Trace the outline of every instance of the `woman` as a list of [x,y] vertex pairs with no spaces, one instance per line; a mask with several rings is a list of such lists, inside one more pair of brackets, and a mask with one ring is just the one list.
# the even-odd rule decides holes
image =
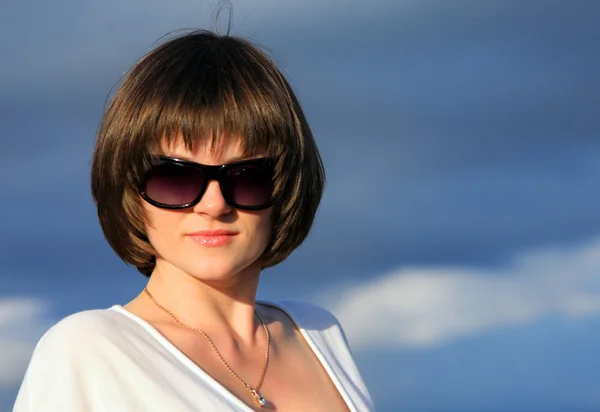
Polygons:
[[104,235],[119,257],[149,277],[145,289],[126,305],[71,314],[49,330],[37,345],[16,402],[14,411],[235,411],[258,410],[299,411],[372,411],[372,402],[352,358],[341,328],[332,314],[319,307],[299,302],[268,303],[255,301],[261,270],[283,261],[307,236],[323,192],[324,174],[318,150],[297,99],[286,80],[268,57],[246,40],[202,31],[177,37],[154,49],[133,67],[114,96],[104,116],[95,146],[91,177],[92,191]]

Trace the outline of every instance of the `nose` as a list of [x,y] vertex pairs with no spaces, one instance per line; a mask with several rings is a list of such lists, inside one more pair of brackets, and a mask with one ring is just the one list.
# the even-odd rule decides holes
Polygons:
[[212,217],[218,217],[230,213],[232,208],[226,201],[223,196],[219,183],[215,180],[208,181],[208,183],[200,202],[193,207],[194,212],[208,215]]

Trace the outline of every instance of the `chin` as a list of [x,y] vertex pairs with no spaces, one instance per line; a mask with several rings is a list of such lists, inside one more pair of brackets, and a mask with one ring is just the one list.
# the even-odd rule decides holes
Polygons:
[[260,271],[260,266],[257,262],[245,264],[238,262],[225,261],[211,262],[207,262],[206,259],[202,259],[204,260],[191,265],[180,266],[183,270],[191,276],[200,280],[214,281],[228,279],[244,272]]

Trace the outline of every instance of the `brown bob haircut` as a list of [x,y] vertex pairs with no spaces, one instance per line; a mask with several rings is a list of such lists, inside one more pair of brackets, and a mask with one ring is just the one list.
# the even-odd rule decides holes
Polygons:
[[150,276],[155,266],[155,253],[147,238],[144,211],[135,181],[145,167],[149,155],[162,153],[162,148],[182,137],[189,150],[200,144],[208,144],[213,148],[226,143],[229,136],[241,136],[243,153],[248,156],[262,155],[276,157],[273,220],[271,239],[261,258],[263,268],[274,266],[282,261],[303,242],[310,230],[323,192],[325,175],[319,152],[298,100],[285,78],[266,54],[246,39],[204,31],[196,31],[172,39],[156,47],[131,68],[124,78],[105,111],[97,136],[91,168],[91,189],[101,226],[107,241],[121,259],[134,266],[144,275]]

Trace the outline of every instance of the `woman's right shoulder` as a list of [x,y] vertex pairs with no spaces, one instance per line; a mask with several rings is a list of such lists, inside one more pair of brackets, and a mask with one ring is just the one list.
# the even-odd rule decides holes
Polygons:
[[119,360],[119,349],[125,341],[126,318],[115,310],[107,309],[98,309],[78,312],[64,318],[48,329],[38,342],[33,352],[15,403],[14,411],[75,411],[92,410],[90,404],[97,390],[97,381],[111,382],[111,374]]
[[120,324],[123,320],[121,315],[115,311],[108,309],[93,309],[74,313],[60,320],[46,331],[39,340],[34,351],[38,354],[41,352],[52,352],[59,349],[62,352],[66,350],[73,350],[79,352],[103,342],[110,341],[112,337],[122,333]]

